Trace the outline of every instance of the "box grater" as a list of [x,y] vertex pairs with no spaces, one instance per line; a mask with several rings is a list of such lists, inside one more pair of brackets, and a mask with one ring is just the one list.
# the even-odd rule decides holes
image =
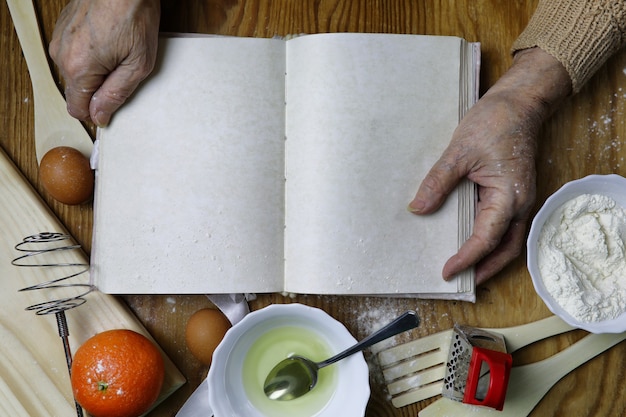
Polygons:
[[507,353],[505,341],[502,335],[469,326],[455,325],[453,331],[446,367],[442,395],[454,400],[469,404],[485,406],[502,410],[504,403],[512,361],[511,355]]

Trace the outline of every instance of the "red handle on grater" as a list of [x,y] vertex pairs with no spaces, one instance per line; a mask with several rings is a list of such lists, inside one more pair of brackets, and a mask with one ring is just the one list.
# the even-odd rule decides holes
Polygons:
[[[463,403],[492,407],[500,411],[503,409],[512,362],[512,355],[505,353],[478,347],[474,347],[472,353],[468,373],[467,382],[464,393]],[[483,363],[488,364],[490,372],[488,388],[484,399],[480,399],[476,396]]]

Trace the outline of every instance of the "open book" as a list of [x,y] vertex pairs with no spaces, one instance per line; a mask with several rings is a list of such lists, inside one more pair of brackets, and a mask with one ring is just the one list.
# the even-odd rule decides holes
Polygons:
[[475,185],[467,181],[460,185],[436,214],[419,218],[406,210],[425,174],[446,147],[462,115],[477,99],[479,45],[458,38],[409,35],[341,33],[298,36],[289,40],[277,39],[184,36],[162,37],[156,69],[115,116],[109,126],[98,131],[94,232],[91,275],[94,284],[104,293],[255,293],[274,292],[410,296],[475,300],[474,272],[470,269],[447,283],[440,277],[443,264],[470,235],[474,217]]

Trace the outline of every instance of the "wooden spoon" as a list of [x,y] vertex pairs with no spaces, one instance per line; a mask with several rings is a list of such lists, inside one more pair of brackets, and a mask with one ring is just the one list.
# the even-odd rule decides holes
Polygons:
[[34,96],[35,145],[38,164],[47,151],[58,146],[67,146],[75,148],[88,158],[92,154],[93,142],[87,131],[78,120],[70,116],[66,109],[66,103],[57,86],[52,76],[42,41],[32,0],[6,0],[9,8],[24,55],[31,78]]

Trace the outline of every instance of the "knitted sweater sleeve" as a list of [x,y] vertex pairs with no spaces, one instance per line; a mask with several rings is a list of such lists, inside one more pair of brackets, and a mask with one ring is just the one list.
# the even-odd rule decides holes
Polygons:
[[540,0],[537,8],[527,27],[513,45],[513,52],[534,47],[538,47],[550,54],[563,64],[572,81],[573,92],[578,92],[585,83],[606,61],[610,57],[626,44],[626,0]]

